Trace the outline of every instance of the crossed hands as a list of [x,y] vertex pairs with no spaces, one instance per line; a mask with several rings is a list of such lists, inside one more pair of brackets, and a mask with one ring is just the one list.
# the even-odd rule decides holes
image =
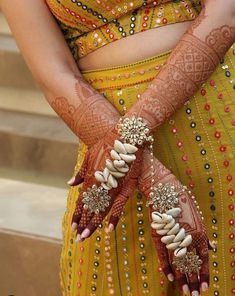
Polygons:
[[[143,194],[148,198],[152,187],[150,186],[156,186],[160,183],[164,184],[169,183],[179,187],[182,187],[179,181],[162,163],[151,155],[149,149],[143,146],[139,148],[136,154],[136,160],[132,163],[126,176],[119,179],[117,188],[112,188],[108,193],[111,198],[105,210],[98,213],[92,213],[88,210],[84,208],[83,197],[83,193],[90,187],[95,184],[100,185],[94,175],[97,170],[103,170],[107,159],[110,159],[110,152],[113,148],[115,140],[119,138],[117,130],[115,126],[105,137],[89,148],[86,154],[81,168],[77,175],[68,182],[69,185],[74,186],[82,183],[82,187],[76,203],[76,208],[72,220],[72,228],[77,234],[77,241],[80,242],[91,236],[92,234],[110,212],[110,216],[107,231],[110,232],[114,230],[121,216],[125,205],[129,197],[131,197],[137,188]],[[213,245],[208,239],[205,228],[196,205],[195,198],[194,200],[186,190],[180,197],[177,207],[181,209],[181,213],[176,223],[183,227],[193,239],[187,251],[193,251],[199,256],[202,263],[199,273],[186,274],[180,271],[175,264],[172,263],[174,259],[174,251],[167,249],[166,244],[161,240],[162,236],[157,233],[156,229],[152,228],[152,236],[160,262],[163,271],[170,281],[176,280],[186,295],[189,291],[194,296],[200,295],[200,291],[207,291],[209,284],[209,265],[208,250],[212,249]],[[153,227],[152,217],[156,212],[151,204],[149,207],[149,214],[150,222]],[[151,183],[154,178],[154,184]]]

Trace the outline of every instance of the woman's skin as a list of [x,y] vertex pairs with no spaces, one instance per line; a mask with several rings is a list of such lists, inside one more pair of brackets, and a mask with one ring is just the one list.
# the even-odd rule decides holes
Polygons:
[[[40,0],[34,1],[26,0],[18,1],[14,0],[10,2],[6,0],[0,0],[0,4],[9,22],[14,35],[30,69],[48,97],[54,97],[60,94],[64,97],[70,97],[75,103],[78,98],[68,90],[74,89],[76,77],[81,76],[78,67],[74,61],[61,33],[44,2]],[[182,24],[169,25],[168,27],[154,29],[125,38],[103,47],[81,59],[78,64],[81,69],[88,69],[101,68],[107,66],[114,66],[136,61],[154,55],[156,55],[175,46],[189,24],[186,23]],[[221,14],[222,17],[231,22],[231,26],[234,26],[234,17],[235,11],[234,4],[234,0],[226,0],[226,6],[223,0],[210,0],[211,4],[216,4],[214,9]],[[110,57],[106,52],[112,48],[112,60],[116,63],[110,64]],[[170,35],[163,32],[167,29],[172,30]],[[164,40],[160,48],[157,40]],[[136,45],[139,43],[142,45],[140,51]],[[126,51],[126,47],[130,48],[131,50]],[[149,45],[149,39],[151,43],[151,49]],[[95,63],[99,60],[99,63]]]

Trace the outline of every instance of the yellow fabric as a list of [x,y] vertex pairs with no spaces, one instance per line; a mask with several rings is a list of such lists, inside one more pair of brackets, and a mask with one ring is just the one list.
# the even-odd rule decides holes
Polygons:
[[[155,135],[154,155],[176,175],[183,184],[191,187],[204,215],[209,238],[214,241],[217,247],[217,252],[210,254],[210,264],[211,282],[209,292],[202,295],[209,296],[227,296],[235,294],[234,270],[235,266],[234,223],[234,202],[235,154],[235,45],[229,51],[224,60],[212,76],[195,95],[180,110],[158,129]],[[61,280],[63,296],[139,296],[143,295],[160,296],[178,296],[183,294],[166,280],[163,274],[159,270],[159,265],[155,250],[150,235],[150,226],[145,205],[146,198],[137,193],[129,199],[124,214],[115,232],[108,237],[104,231],[104,226],[96,231],[91,238],[79,245],[74,242],[75,236],[70,227],[71,219],[80,187],[74,187],[69,192],[67,208],[63,221],[64,243],[61,259]],[[141,61],[123,66],[83,72],[83,75],[91,85],[101,93],[121,112],[123,108],[123,100],[128,110],[135,103],[138,94],[144,91],[149,83],[156,75],[170,54],[168,53]],[[85,146],[81,144],[78,153],[78,159],[75,171],[79,169],[86,150]]]
[[150,29],[170,24],[194,19],[199,13],[201,9],[200,0],[154,0],[134,0],[130,1],[112,0],[90,0],[86,1],[70,0],[46,0],[49,8],[57,20],[62,30],[68,44],[76,60],[105,45],[130,35]]

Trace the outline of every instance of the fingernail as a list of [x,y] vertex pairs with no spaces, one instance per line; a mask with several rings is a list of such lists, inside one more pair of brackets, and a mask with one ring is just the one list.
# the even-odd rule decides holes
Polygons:
[[185,286],[184,284],[182,288],[184,293],[186,295],[187,295],[189,291],[189,288],[187,284],[185,284]]
[[86,228],[82,233],[81,236],[81,238],[87,238],[89,236],[90,232],[90,230]]
[[205,282],[203,282],[201,286],[202,291],[204,292],[208,290],[208,284]]
[[171,272],[171,274],[168,274],[167,277],[169,281],[173,282],[174,280],[174,276]]
[[114,229],[114,225],[113,224],[109,224],[107,230],[108,233],[112,232]]
[[72,185],[73,184],[75,180],[75,176],[73,176],[67,183],[68,185]]
[[81,242],[82,240],[81,235],[79,233],[76,238],[76,242]]
[[77,227],[77,223],[73,222],[71,227],[73,231],[75,231]]
[[197,291],[193,291],[192,294],[192,296],[199,296],[199,292]]

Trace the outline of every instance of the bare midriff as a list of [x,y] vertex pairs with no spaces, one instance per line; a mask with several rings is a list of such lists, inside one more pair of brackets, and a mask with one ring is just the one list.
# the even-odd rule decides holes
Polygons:
[[81,58],[78,62],[78,66],[80,70],[91,70],[109,67],[113,67],[135,62],[141,60],[145,59],[149,57],[158,55],[174,48],[179,41],[182,36],[190,25],[191,21],[186,21],[188,22],[177,23],[169,25],[159,28],[155,28],[129,36],[106,45]]

